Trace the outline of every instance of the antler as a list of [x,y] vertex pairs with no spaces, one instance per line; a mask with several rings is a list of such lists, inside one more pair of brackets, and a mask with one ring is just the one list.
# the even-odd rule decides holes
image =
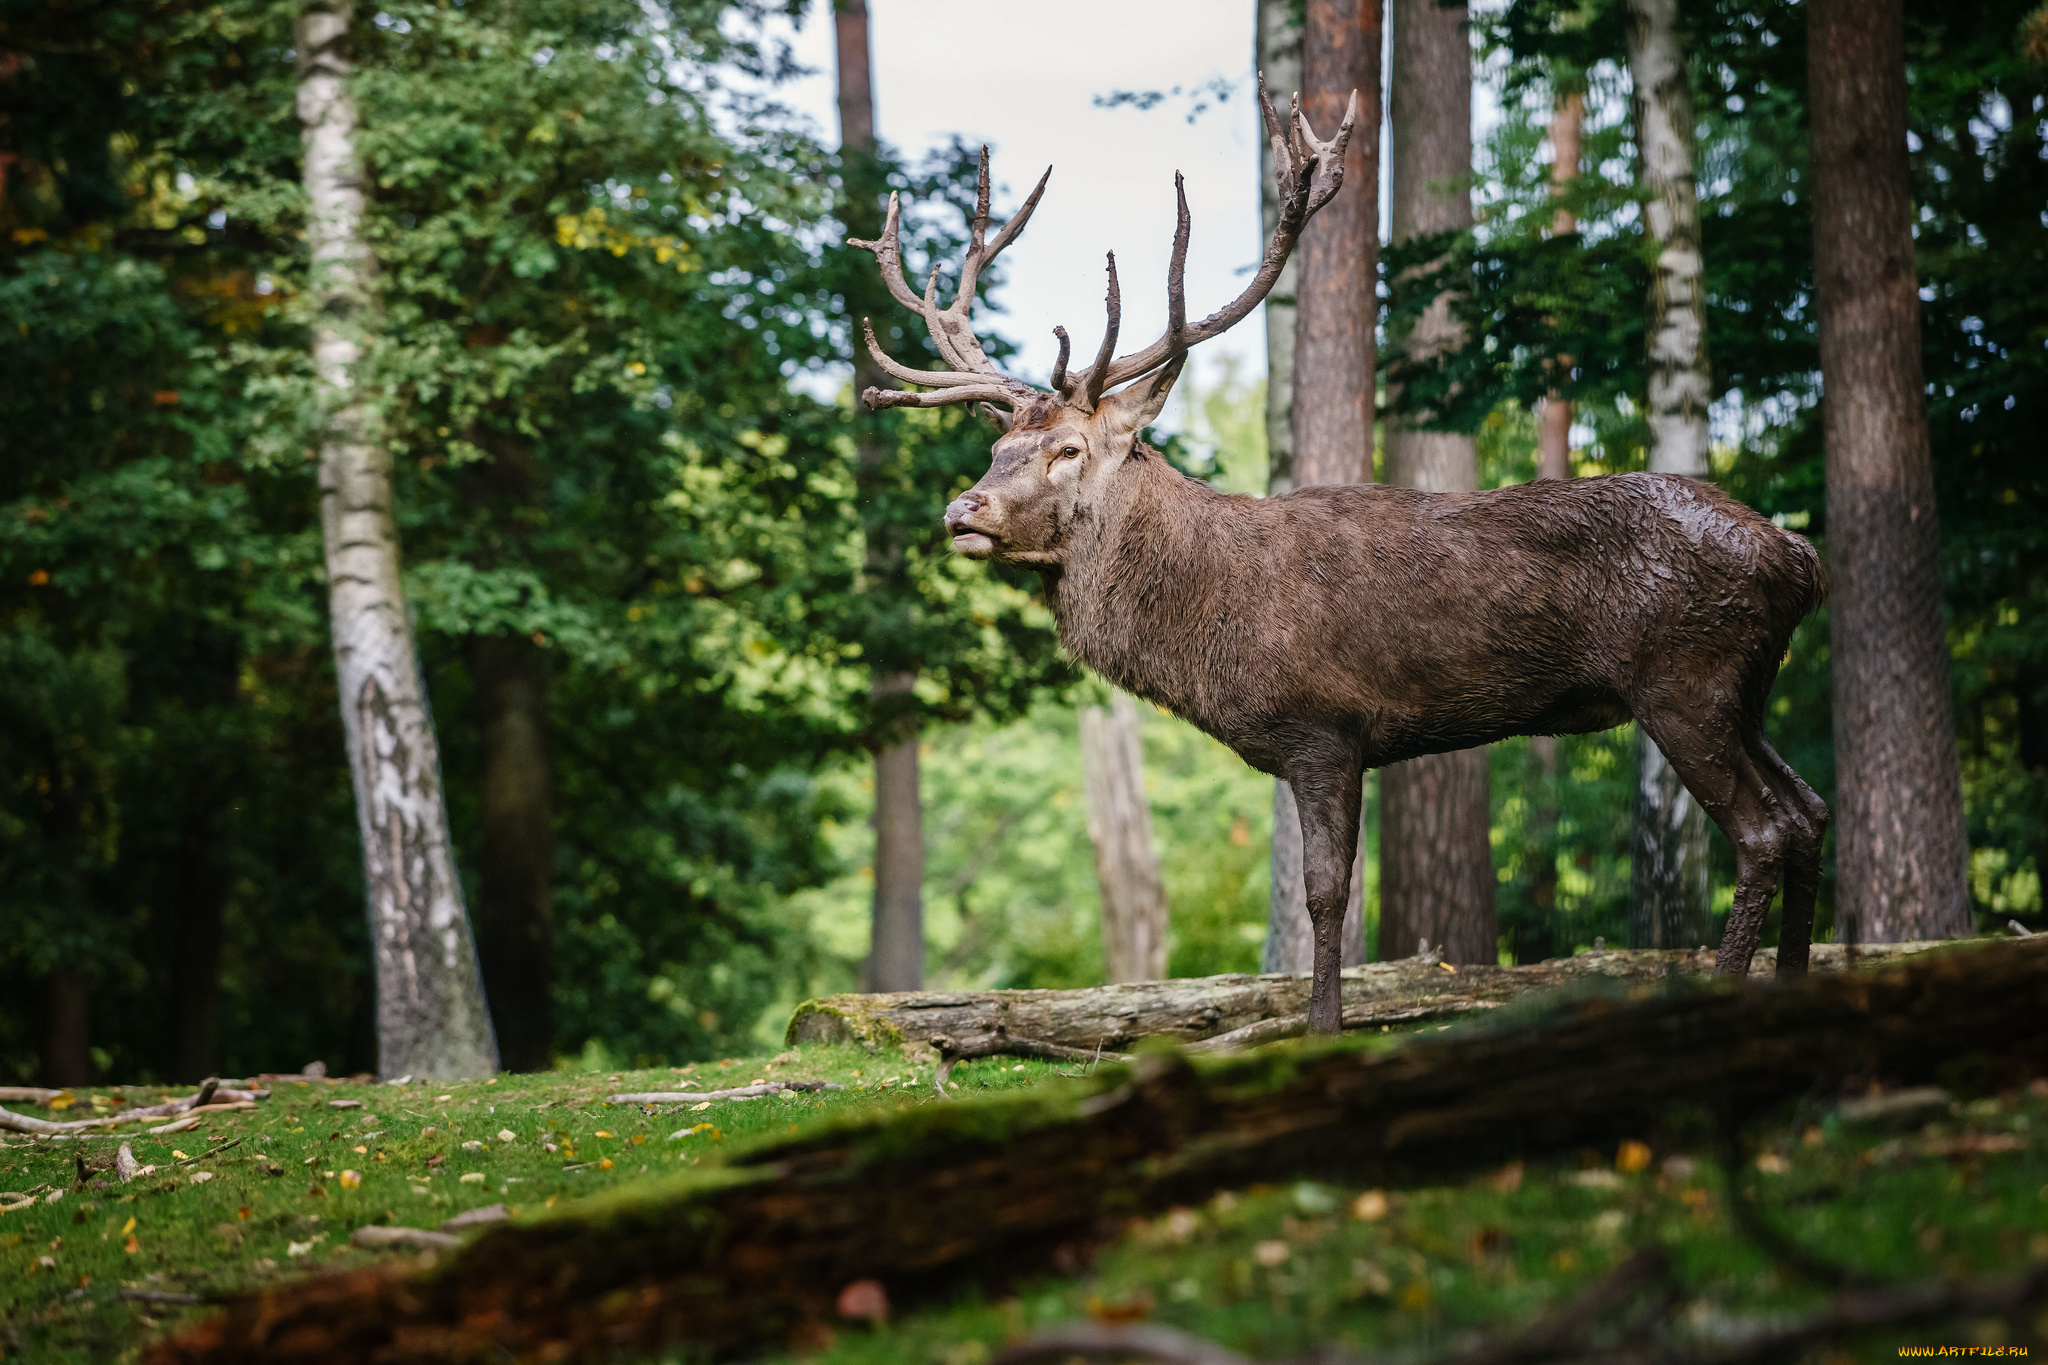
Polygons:
[[913,292],[903,274],[900,244],[900,202],[892,191],[882,237],[873,241],[849,240],[849,244],[873,252],[892,297],[922,317],[941,357],[952,369],[925,372],[898,364],[881,350],[868,319],[863,319],[866,344],[877,365],[895,378],[925,387],[929,392],[918,393],[870,388],[861,396],[871,409],[908,406],[931,407],[960,402],[989,401],[1013,405],[1039,395],[1038,390],[1004,373],[989,360],[972,330],[971,311],[979,275],[1023,229],[1043,194],[1050,175],[1050,167],[1021,207],[990,241],[987,237],[990,205],[989,151],[981,148],[976,205],[969,244],[952,303],[943,309],[937,303],[938,272],[934,268],[922,298]]
[[1353,90],[1341,125],[1329,141],[1318,141],[1295,99],[1284,127],[1269,97],[1261,74],[1258,95],[1276,166],[1282,210],[1258,272],[1237,299],[1190,328],[1186,321],[1184,270],[1191,221],[1181,176],[1176,173],[1177,223],[1168,281],[1169,319],[1165,335],[1141,351],[1111,361],[1120,322],[1120,305],[1113,256],[1110,262],[1107,332],[1096,362],[1089,369],[1069,378],[1066,391],[1077,388],[1083,404],[1092,410],[1103,392],[1163,366],[1177,367],[1190,347],[1224,332],[1247,316],[1265,297],[1279,277],[1305,222],[1337,193],[1342,184],[1344,154],[1358,114],[1358,93]]

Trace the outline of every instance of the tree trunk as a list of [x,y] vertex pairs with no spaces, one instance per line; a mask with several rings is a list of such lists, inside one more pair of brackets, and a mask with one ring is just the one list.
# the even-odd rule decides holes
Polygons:
[[1967,853],[1940,592],[1938,527],[1926,415],[1908,172],[1902,11],[1899,0],[1814,0],[1808,9],[1814,236],[1825,442],[1836,797],[1837,924],[1847,941],[1872,942],[1967,934],[1973,926],[1966,885]]
[[1102,906],[1107,980],[1113,983],[1164,979],[1167,965],[1168,905],[1154,844],[1151,814],[1144,783],[1141,718],[1128,695],[1118,691],[1109,708],[1086,706],[1079,715],[1089,835],[1094,849]]
[[58,968],[46,978],[45,1036],[42,1052],[43,1079],[47,1086],[63,1089],[91,1084],[94,1076],[90,1052],[90,992],[82,975],[74,969]]
[[220,984],[224,904],[230,889],[220,850],[219,802],[195,791],[193,808],[187,811],[182,842],[185,867],[175,893],[172,975],[174,1076],[186,1080],[199,1080],[220,1072]]
[[[872,991],[918,990],[923,984],[924,945],[922,886],[924,865],[918,743],[914,736],[874,749],[875,802],[872,820],[875,840],[871,950],[863,971],[863,988]],[[910,673],[881,677],[873,691],[877,711],[887,713],[889,697],[907,695],[915,678]]]
[[[1267,367],[1265,423],[1269,456],[1269,497],[1285,494],[1293,487],[1293,385],[1298,265],[1291,255],[1264,303]],[[1278,108],[1302,88],[1302,37],[1295,0],[1258,0],[1256,66]],[[1259,138],[1262,218],[1265,236],[1268,240],[1277,226],[1280,209],[1271,144],[1263,137]]]
[[[1320,135],[1327,136],[1340,124],[1352,91],[1358,92],[1360,114],[1347,150],[1344,189],[1303,228],[1295,256],[1297,304],[1291,373],[1292,389],[1291,459],[1286,490],[1372,481],[1375,402],[1375,327],[1377,312],[1381,0],[1308,0],[1301,36],[1301,107]],[[1262,964],[1269,970],[1306,970],[1312,957],[1298,813],[1290,789],[1276,783],[1268,935]],[[1354,919],[1362,922],[1362,864],[1354,860],[1344,932],[1346,961],[1351,961]],[[1355,934],[1362,950],[1362,926]]]
[[429,1269],[373,1267],[238,1294],[220,1313],[153,1347],[149,1365],[252,1360],[288,1349],[294,1362],[433,1362],[471,1358],[571,1359],[688,1345],[691,1358],[758,1357],[825,1330],[848,1283],[876,1279],[895,1310],[1005,1293],[1021,1279],[1085,1261],[1106,1230],[1224,1189],[1311,1179],[1386,1185],[1433,1183],[1503,1163],[1640,1140],[1678,1150],[1701,1141],[1701,1106],[1740,1121],[1797,1096],[1837,1094],[1852,1078],[1904,1085],[1931,1080],[1962,1061],[1987,1089],[2019,1083],[2048,1060],[2048,945],[2009,944],[1930,954],[1886,970],[1754,986],[1575,1001],[1521,1027],[1429,1034],[1394,1049],[1328,1046],[1200,1063],[1166,1052],[1073,1084],[988,1097],[956,1116],[890,1107],[754,1147],[709,1179],[646,1182],[643,1190],[498,1225]]
[[374,261],[360,232],[365,192],[355,149],[357,114],[350,90],[347,0],[316,0],[303,9],[297,22],[298,108],[303,133],[316,386],[326,410],[319,459],[322,519],[338,686],[357,800],[377,984],[379,1067],[385,1073],[450,1078],[488,1074],[496,1069],[496,1052],[450,842],[437,749],[401,585],[389,453],[375,442],[373,406],[355,389],[351,371],[368,338]]
[[[911,699],[916,677],[915,663],[871,648],[871,723],[875,801],[872,821],[876,834],[870,952],[862,975],[868,990],[914,989],[923,982],[925,952],[922,907],[924,865],[916,726]],[[866,0],[834,0],[838,105],[844,187],[842,211],[850,237],[879,237],[885,188],[880,173],[872,87],[869,22]],[[864,570],[870,592],[885,596],[904,591],[901,532],[882,515],[884,500],[874,486],[890,450],[883,415],[864,411],[857,398],[867,387],[890,385],[862,346],[853,345],[856,472],[867,543]],[[877,294],[868,308],[849,296],[852,313],[885,316],[893,304]],[[874,293],[880,286],[864,268],[859,287]]]
[[[1449,962],[1494,962],[1498,955],[1487,753],[1481,748],[1394,763],[1381,771],[1378,957],[1385,961],[1414,954],[1424,939]],[[1466,12],[1428,0],[1394,0],[1391,12],[1391,227],[1394,241],[1471,227],[1471,61]],[[1415,430],[1390,419],[1386,437],[1386,481],[1434,492],[1467,492],[1477,488],[1477,460],[1472,436]],[[1458,345],[1462,337],[1447,295],[1436,297],[1402,342],[1410,356],[1425,357]]]
[[[1647,419],[1650,429],[1649,470],[1698,478],[1710,477],[1707,411],[1712,386],[1705,345],[1703,264],[1694,159],[1694,123],[1676,0],[1627,0],[1626,31],[1646,229],[1657,247],[1649,299]],[[1690,947],[1709,942],[1711,919],[1707,816],[1703,807],[1689,796],[1656,745],[1639,732],[1638,781],[1634,812],[1630,944],[1639,948]]]
[[[1552,197],[1561,200],[1580,169],[1584,112],[1584,93],[1572,90],[1559,97],[1549,133],[1553,150]],[[1545,397],[1539,415],[1539,438],[1537,478],[1571,478],[1570,447],[1572,403],[1554,391]],[[1561,202],[1554,214],[1552,232],[1556,237],[1576,233],[1578,226],[1575,212]]]
[[552,996],[553,892],[555,849],[547,720],[548,669],[542,650],[524,637],[471,636],[468,653],[481,755],[482,825],[479,852],[478,952],[504,1066],[513,1071],[546,1070],[553,1056]]

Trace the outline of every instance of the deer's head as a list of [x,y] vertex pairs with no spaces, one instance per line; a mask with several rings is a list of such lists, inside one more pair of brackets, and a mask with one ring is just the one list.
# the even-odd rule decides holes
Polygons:
[[937,300],[938,274],[935,269],[921,298],[903,276],[899,239],[899,202],[893,193],[879,240],[851,243],[874,252],[892,296],[921,316],[947,369],[928,371],[905,367],[884,354],[864,319],[867,346],[877,366],[923,391],[867,389],[861,397],[871,409],[978,402],[1002,428],[987,475],[945,509],[945,523],[961,554],[1040,566],[1062,563],[1069,532],[1104,495],[1143,430],[1160,413],[1192,346],[1220,334],[1248,315],[1273,287],[1305,222],[1341,187],[1344,152],[1357,115],[1356,91],[1333,139],[1318,141],[1295,103],[1284,126],[1260,82],[1260,102],[1276,168],[1282,210],[1259,270],[1239,298],[1195,325],[1186,320],[1184,271],[1191,221],[1180,175],[1175,177],[1179,213],[1168,277],[1168,324],[1164,336],[1140,351],[1116,356],[1121,300],[1113,252],[1108,259],[1107,328],[1094,361],[1084,369],[1069,370],[1070,342],[1064,327],[1054,329],[1060,348],[1048,391],[1005,374],[989,360],[974,334],[970,313],[980,272],[1021,232],[1044,192],[1050,169],[1019,210],[991,239],[987,236],[990,193],[987,148],[982,150],[976,214],[953,301],[942,309]]

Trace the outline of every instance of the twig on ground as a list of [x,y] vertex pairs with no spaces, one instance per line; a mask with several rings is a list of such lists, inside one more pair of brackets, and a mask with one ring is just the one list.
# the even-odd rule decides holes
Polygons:
[[80,1120],[50,1121],[17,1114],[0,1107],[0,1129],[38,1136],[58,1136],[83,1133],[132,1121],[183,1115],[202,1109],[211,1112],[254,1108],[257,1101],[269,1097],[269,1090],[239,1090],[223,1088],[217,1078],[209,1078],[195,1095],[155,1105],[127,1109],[117,1114]]
[[[173,1168],[185,1166],[209,1159],[235,1147],[240,1145],[245,1139],[236,1138],[232,1140],[194,1156],[173,1163]],[[123,1148],[125,1151],[127,1144],[123,1143]]]
[[120,1289],[112,1297],[117,1301],[183,1306],[219,1301],[216,1297],[187,1293],[140,1289]]
[[[955,1064],[960,1061],[983,1057],[1005,1055],[1052,1061],[1096,1061],[1102,1056],[1100,1042],[1092,1055],[1089,1050],[1013,1036],[999,1026],[993,1031],[958,1040],[946,1035],[933,1035],[928,1040],[929,1045],[940,1054],[941,1060],[934,1077],[935,1087],[942,1096],[946,1095],[945,1085]],[[1120,1054],[1112,1054],[1112,1060],[1127,1060]]]
[[63,1090],[38,1087],[0,1086],[0,1104],[21,1103],[36,1105],[43,1105],[67,1092]]
[[666,1104],[737,1099],[751,1099],[786,1091],[809,1092],[846,1089],[843,1085],[819,1081],[778,1081],[740,1087],[710,1091],[644,1092],[612,1094],[603,1101],[610,1104]]
[[121,1183],[127,1183],[141,1176],[153,1173],[156,1168],[152,1166],[143,1166],[135,1159],[130,1143],[123,1141],[118,1148],[114,1169]]
[[406,1247],[435,1251],[452,1249],[462,1245],[463,1238],[449,1233],[410,1227],[364,1226],[356,1228],[351,1236],[351,1243],[356,1247],[370,1249],[393,1247]]
[[[1412,1006],[1392,1006],[1376,1002],[1347,1007],[1343,1013],[1342,1028],[1349,1029],[1396,1024],[1417,1023],[1499,1008],[1502,1002],[1465,998],[1456,998]],[[1266,1019],[1186,1045],[1187,1052],[1203,1056],[1306,1035],[1308,1018],[1305,1013]]]

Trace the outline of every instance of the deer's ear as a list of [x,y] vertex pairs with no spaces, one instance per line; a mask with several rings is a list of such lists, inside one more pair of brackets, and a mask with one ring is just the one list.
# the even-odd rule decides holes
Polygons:
[[983,402],[978,405],[983,416],[1004,433],[1010,432],[1014,419],[1012,414],[990,403]]
[[1118,436],[1135,436],[1157,418],[1182,370],[1184,360],[1182,356],[1152,376],[1103,398],[1099,409],[1111,430]]

